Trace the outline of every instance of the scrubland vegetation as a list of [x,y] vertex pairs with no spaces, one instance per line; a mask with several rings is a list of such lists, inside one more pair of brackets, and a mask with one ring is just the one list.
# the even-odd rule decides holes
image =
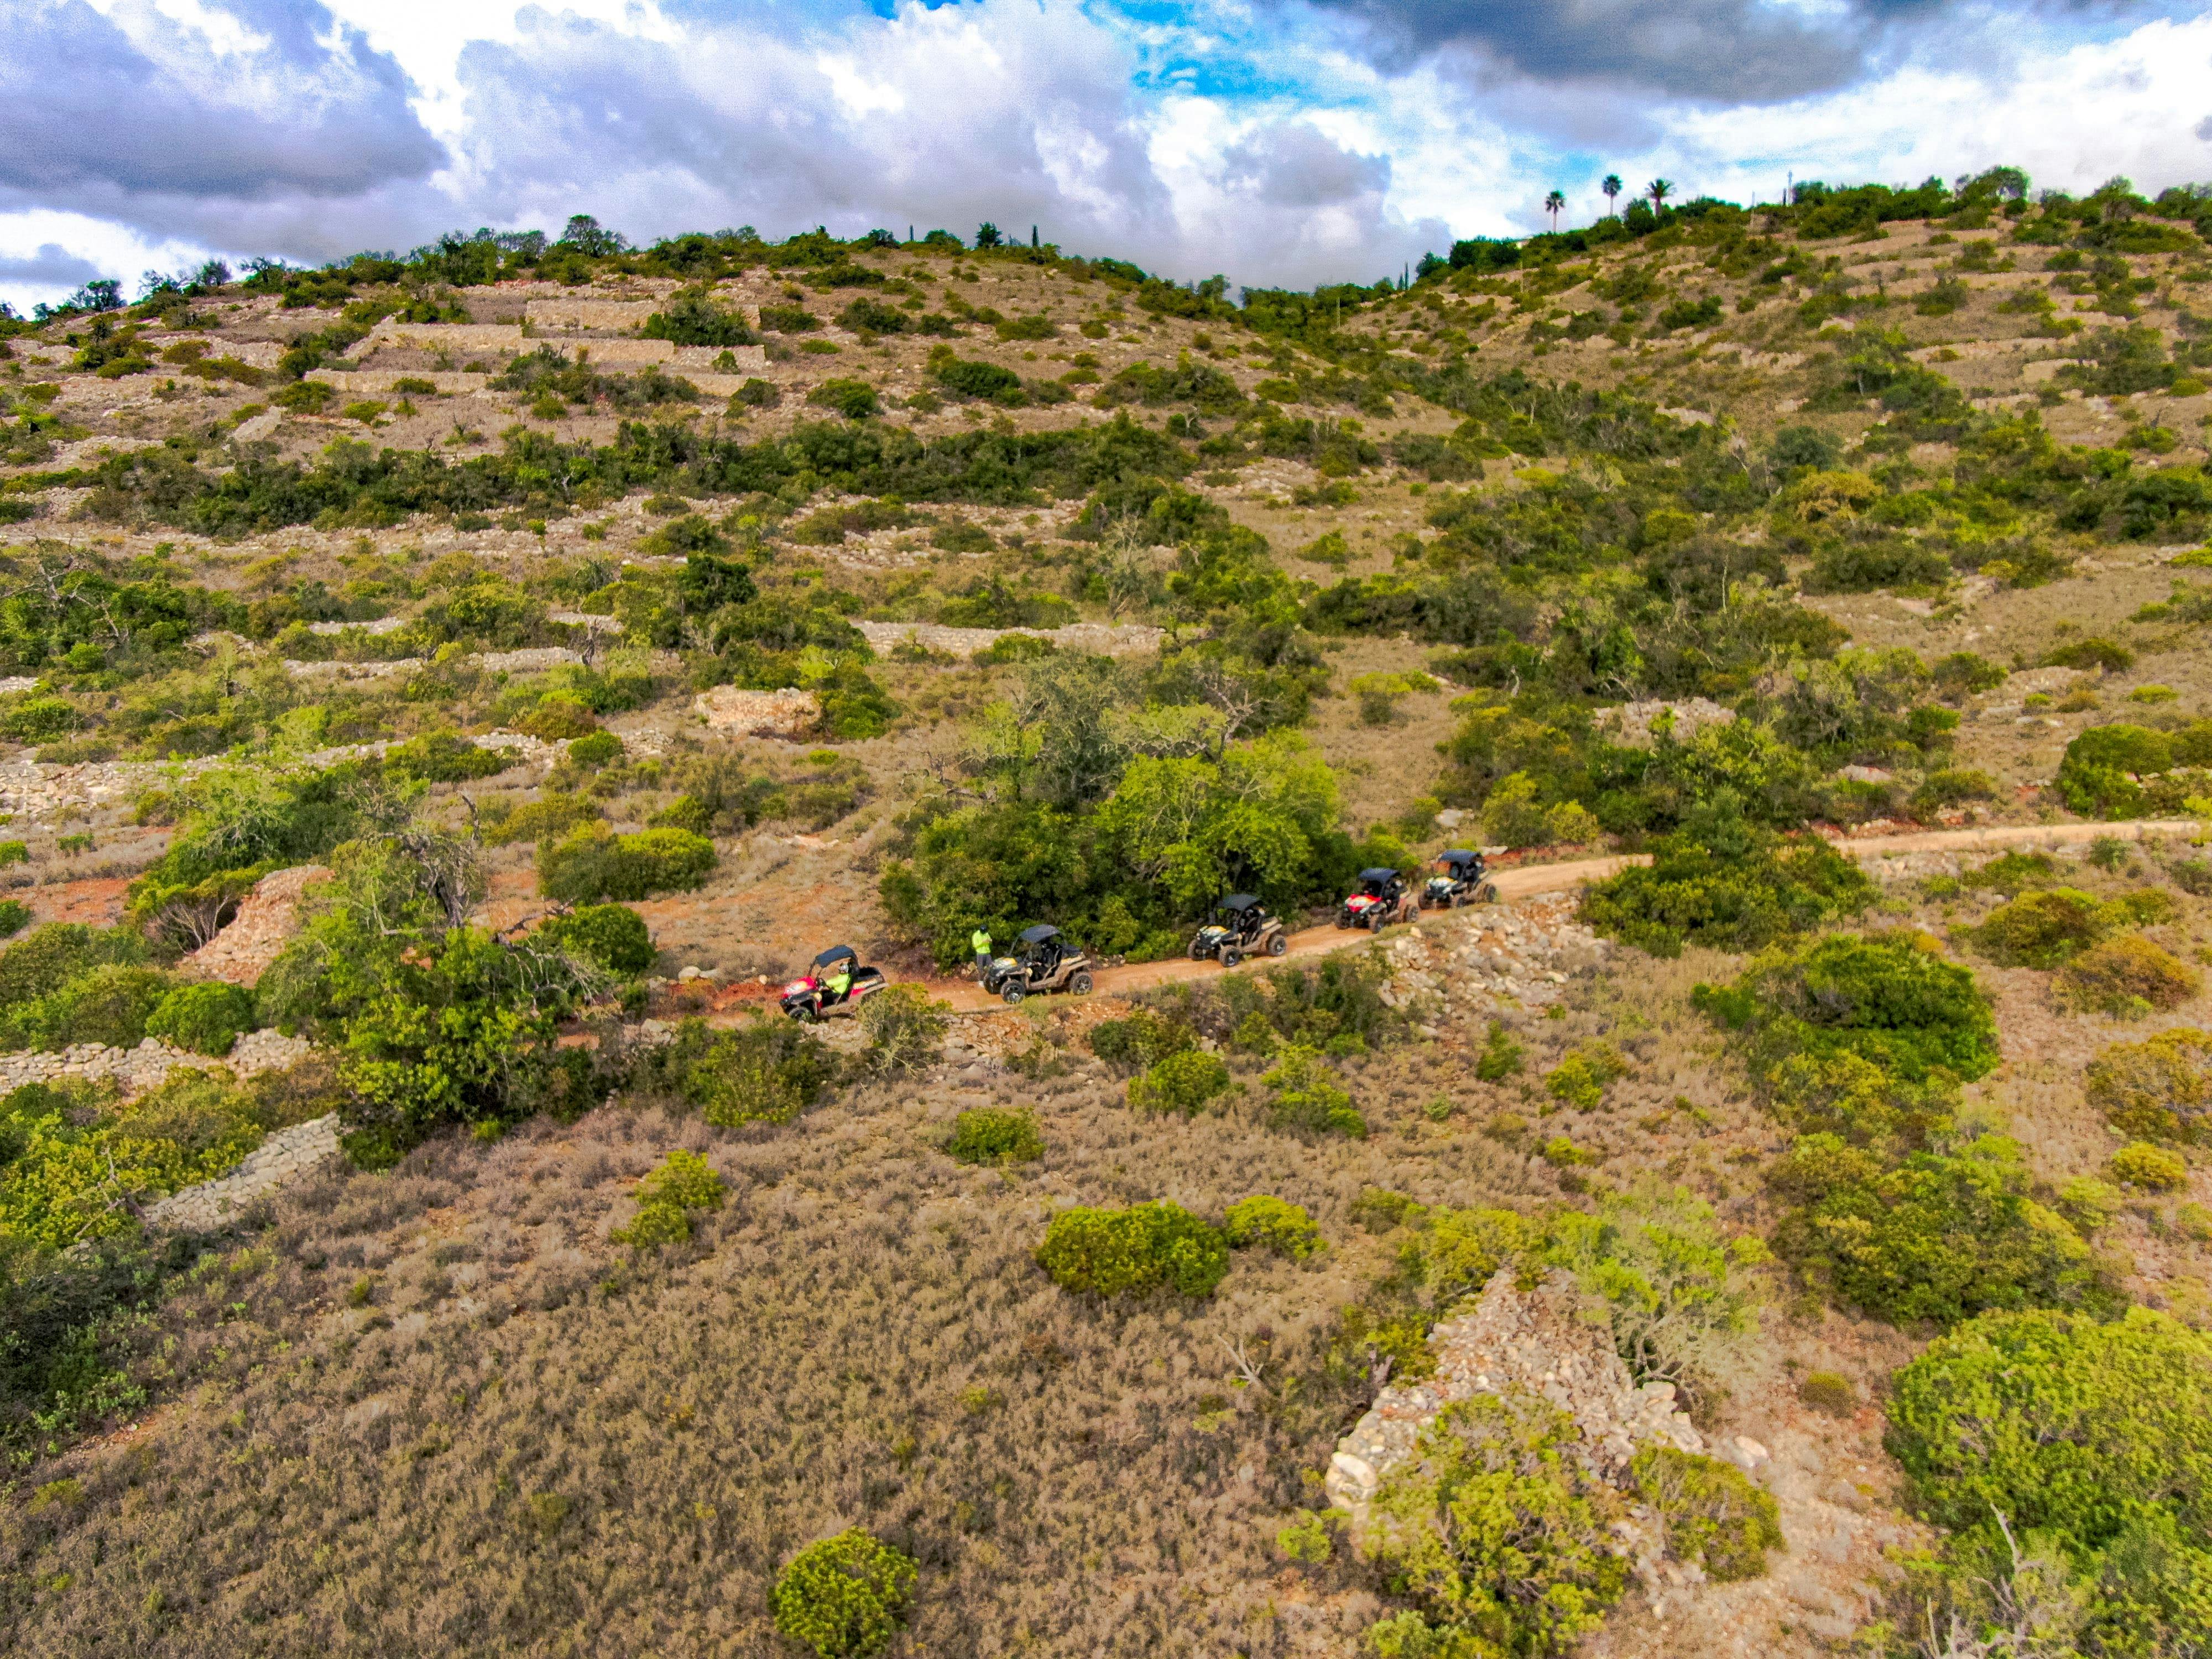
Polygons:
[[[0,1098],[0,1629],[38,1653],[1188,1653],[1535,1656],[1668,1632],[1614,1522],[1648,1527],[1693,1615],[1789,1651],[2178,1656],[2212,1644],[2201,1480],[2212,1386],[2212,1216],[2199,1167],[2212,1086],[2212,868],[2184,828],[2086,847],[1862,859],[1832,836],[2211,817],[2207,192],[2039,194],[2002,168],[1947,186],[1802,186],[1787,204],[1642,199],[1587,228],[1440,250],[1407,282],[1241,294],[991,237],[694,235],[638,250],[590,220],[301,270],[208,270],[0,324],[0,676],[19,811],[0,849],[0,1048],[162,1041],[216,1062],[270,1026],[316,1045],[289,1072],[179,1071],[151,1090],[62,1076]],[[1646,1443],[1607,1479],[1557,1403],[1512,1389],[1451,1405],[1355,1523],[1322,1495],[1332,1452],[1384,1386],[1437,1375],[1430,1333],[1501,1273],[1567,1297],[1640,1385],[1670,1385],[1714,1453]],[[1374,866],[1413,872],[1446,846],[1528,861],[1623,852],[1574,902],[1612,954],[1475,982],[1476,964],[1567,917],[1488,906],[1249,971],[1176,977],[1194,927],[1241,890],[1301,928]],[[1043,921],[1152,989],[979,1016],[947,974]],[[347,1158],[201,1237],[145,1228],[145,1206],[331,1112]],[[902,981],[819,1031],[770,1014],[780,979],[841,939]],[[264,878],[315,866],[249,984],[205,969]],[[1787,1561],[1790,1602],[1727,1601]]]

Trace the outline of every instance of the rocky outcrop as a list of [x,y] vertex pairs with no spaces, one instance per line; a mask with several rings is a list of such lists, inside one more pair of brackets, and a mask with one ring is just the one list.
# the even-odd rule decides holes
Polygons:
[[338,1119],[334,1113],[273,1133],[228,1175],[180,1191],[148,1206],[143,1220],[148,1228],[177,1231],[210,1231],[227,1225],[256,1201],[301,1178],[340,1152]]
[[1657,731],[1664,726],[1677,743],[1686,743],[1703,726],[1732,724],[1737,717],[1734,711],[1701,696],[1677,702],[1650,701],[1631,702],[1599,712],[1597,726],[1616,742],[1630,747],[1650,748],[1656,745]]
[[714,731],[740,736],[762,736],[796,740],[811,734],[821,719],[820,703],[813,693],[798,689],[763,691],[723,686],[701,693],[694,700],[694,712]]
[[1581,1432],[1580,1451],[1594,1474],[1620,1482],[1634,1453],[1647,1443],[1704,1452],[1703,1437],[1676,1405],[1676,1391],[1669,1382],[1633,1383],[1603,1328],[1583,1319],[1580,1298],[1571,1278],[1560,1272],[1528,1292],[1518,1288],[1510,1270],[1492,1276],[1472,1311],[1437,1323],[1429,1340],[1437,1364],[1433,1377],[1385,1388],[1334,1455],[1325,1484],[1332,1502],[1351,1511],[1360,1531],[1365,1506],[1391,1473],[1413,1461],[1421,1435],[1448,1405],[1479,1395],[1521,1389],[1544,1397],[1572,1416]]
[[1054,629],[961,628],[916,623],[859,622],[855,624],[874,650],[885,653],[905,642],[963,656],[987,648],[1008,634],[1026,635],[1049,641],[1059,648],[1113,656],[1149,654],[1158,650],[1165,636],[1164,629],[1146,625],[1072,624]]

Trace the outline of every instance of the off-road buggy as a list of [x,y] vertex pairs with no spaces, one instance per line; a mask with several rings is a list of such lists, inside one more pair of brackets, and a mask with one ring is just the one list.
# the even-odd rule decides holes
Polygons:
[[1093,988],[1093,961],[1086,953],[1070,950],[1060,930],[1048,923],[1030,927],[1018,935],[1014,956],[995,958],[981,980],[984,989],[1010,1006],[1018,1005],[1027,995],[1063,991],[1076,995],[1088,994]]
[[[886,988],[888,982],[878,969],[860,966],[856,954],[850,947],[841,945],[820,952],[806,974],[784,986],[780,1000],[781,1012],[803,1024],[856,1012],[864,999]],[[835,988],[842,975],[846,981],[842,989]]]
[[1433,872],[1425,885],[1421,902],[1427,907],[1448,909],[1464,904],[1496,902],[1499,896],[1495,884],[1486,880],[1486,864],[1480,852],[1462,849],[1449,849],[1439,854],[1432,862]]
[[1287,933],[1280,919],[1267,912],[1256,896],[1237,893],[1225,898],[1217,908],[1217,921],[1201,927],[1192,940],[1188,952],[1192,960],[1216,959],[1225,968],[1234,968],[1246,957],[1262,953],[1279,957],[1287,951]]
[[1359,872],[1360,890],[1346,897],[1340,909],[1336,921],[1339,928],[1364,927],[1377,933],[1393,923],[1413,921],[1419,915],[1420,906],[1415,896],[1407,889],[1400,871],[1387,867],[1371,867]]

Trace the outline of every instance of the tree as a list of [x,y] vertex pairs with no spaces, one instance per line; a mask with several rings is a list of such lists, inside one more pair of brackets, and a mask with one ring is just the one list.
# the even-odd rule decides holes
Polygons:
[[1613,213],[1615,210],[1615,200],[1624,187],[1623,181],[1618,174],[1607,173],[1601,183],[1601,189],[1608,199],[1608,210]]
[[1663,209],[1664,199],[1674,190],[1673,183],[1662,178],[1652,179],[1646,186],[1644,192],[1652,201],[1655,215]]
[[975,235],[975,245],[978,249],[994,248],[1001,246],[1003,238],[995,224],[988,221],[980,223]]
[[557,246],[589,256],[604,257],[623,252],[628,247],[627,239],[619,234],[605,229],[592,215],[578,214],[569,217]]
[[1565,204],[1565,198],[1561,191],[1554,188],[1547,194],[1544,203],[1545,209],[1551,216],[1553,231],[1556,233],[1559,215]]

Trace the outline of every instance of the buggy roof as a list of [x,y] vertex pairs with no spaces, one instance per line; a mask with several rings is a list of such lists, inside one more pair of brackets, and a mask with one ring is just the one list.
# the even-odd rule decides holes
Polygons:
[[1436,855],[1436,861],[1448,865],[1457,870],[1472,864],[1481,863],[1481,855],[1474,851],[1464,849],[1448,849]]
[[1233,894],[1223,900],[1218,908],[1224,911],[1243,911],[1260,907],[1261,902],[1258,896],[1247,894]]
[[857,963],[858,959],[855,952],[850,946],[840,945],[823,951],[815,958],[813,965],[817,968],[826,967],[842,960]]
[[1039,924],[1023,931],[1018,936],[1019,941],[1025,944],[1037,944],[1060,936],[1060,930],[1050,924]]
[[1379,884],[1400,879],[1401,872],[1395,868],[1376,866],[1361,870],[1358,879],[1363,884]]

